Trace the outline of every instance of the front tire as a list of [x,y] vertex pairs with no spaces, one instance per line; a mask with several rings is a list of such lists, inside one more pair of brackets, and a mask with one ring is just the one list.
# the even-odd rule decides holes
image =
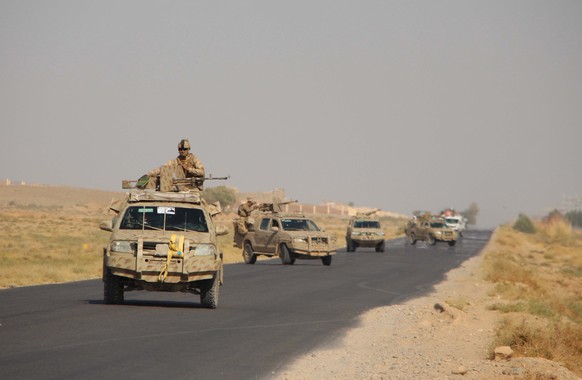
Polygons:
[[216,272],[213,279],[208,280],[204,280],[204,282],[200,289],[200,299],[201,303],[205,308],[214,309],[218,306],[218,301],[220,282],[220,272]]
[[429,234],[427,238],[427,243],[432,246],[434,246],[436,244],[436,240],[433,236]]
[[385,248],[385,243],[383,240],[382,242],[377,244],[375,248],[376,252],[384,252]]
[[283,264],[286,265],[290,265],[294,264],[295,260],[295,259],[291,257],[291,252],[290,254],[289,250],[285,244],[280,245],[280,256]]
[[347,239],[347,252],[355,252],[356,249],[355,244],[351,239]]
[[242,253],[244,261],[247,264],[253,264],[257,261],[257,256],[253,253],[252,244],[251,246],[250,242],[246,242],[244,245],[243,253]]
[[124,304],[124,288],[123,281],[118,277],[114,275],[106,268],[104,283],[104,300],[106,304]]
[[456,241],[450,241],[448,242],[449,246],[453,247],[454,245],[455,247]]
[[411,233],[409,236],[409,241],[410,245],[415,245],[416,241],[416,238],[414,233]]
[[326,256],[323,256],[321,259],[324,266],[327,266],[331,265],[332,260],[332,256],[330,255]]

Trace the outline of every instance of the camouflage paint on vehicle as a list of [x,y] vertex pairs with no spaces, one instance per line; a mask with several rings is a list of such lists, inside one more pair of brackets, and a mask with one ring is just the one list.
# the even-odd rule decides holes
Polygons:
[[358,247],[370,247],[375,248],[376,252],[384,252],[385,246],[385,233],[382,229],[379,219],[374,214],[379,210],[376,210],[350,217],[347,228],[346,235],[346,248],[348,252],[355,252]]
[[101,222],[101,229],[112,232],[108,244],[103,251],[103,274],[105,303],[123,304],[125,292],[134,290],[188,292],[200,295],[203,306],[211,308],[218,307],[218,288],[223,282],[223,258],[216,241],[217,229],[213,221],[213,216],[220,212],[219,205],[209,205],[201,199],[198,191],[178,192],[162,192],[146,189],[138,189],[132,188],[125,199],[115,203],[111,208],[116,214],[111,221]]
[[[247,227],[243,232],[236,232],[234,238],[234,245],[242,249],[243,258],[247,264],[254,264],[258,256],[262,255],[272,257],[279,257],[284,265],[292,265],[296,259],[320,259],[325,266],[330,265],[332,257],[337,251],[337,239],[319,228],[315,222],[302,214],[291,214],[272,211],[277,208],[263,207],[261,211],[257,211],[252,218],[247,219]],[[235,221],[235,232],[237,222]]]
[[448,227],[442,218],[428,214],[423,214],[423,215],[410,219],[406,225],[405,230],[409,243],[413,245],[419,240],[425,241],[430,245],[435,245],[437,241],[442,241],[447,242],[451,246],[455,246],[458,236],[457,232]]

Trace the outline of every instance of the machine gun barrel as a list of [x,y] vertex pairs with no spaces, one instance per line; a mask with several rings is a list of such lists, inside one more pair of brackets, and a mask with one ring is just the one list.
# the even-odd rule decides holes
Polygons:
[[[206,180],[228,180],[231,176],[217,177],[213,177],[211,174],[207,177],[176,178],[172,179],[172,185],[197,185],[201,183]],[[122,189],[132,189],[137,187],[139,188],[143,188],[150,178],[146,175],[144,175],[138,180],[122,180]]]
[[370,216],[376,213],[382,209],[375,209],[370,211],[364,212],[358,212],[357,214],[360,216]]
[[281,206],[293,203],[297,203],[299,201],[297,200],[291,200],[287,201],[270,203],[263,203],[259,205],[259,209],[260,211],[269,212],[279,212],[283,211]]
[[194,184],[204,180],[227,180],[231,177],[230,176],[220,177],[213,177],[212,175],[208,175],[210,176],[202,178],[201,177],[179,178],[175,178],[171,181],[174,185],[185,184]]

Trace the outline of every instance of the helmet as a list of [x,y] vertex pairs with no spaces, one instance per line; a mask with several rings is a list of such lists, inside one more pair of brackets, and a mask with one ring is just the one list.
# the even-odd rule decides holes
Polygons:
[[183,139],[179,142],[178,147],[178,149],[190,149],[190,144],[188,140],[187,139]]

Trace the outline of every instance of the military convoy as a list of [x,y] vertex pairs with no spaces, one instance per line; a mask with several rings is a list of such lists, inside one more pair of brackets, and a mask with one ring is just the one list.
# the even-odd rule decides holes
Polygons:
[[380,220],[374,215],[380,210],[374,210],[364,213],[358,214],[355,216],[350,217],[346,233],[346,248],[348,252],[355,252],[358,247],[370,247],[375,248],[376,252],[384,252],[385,246],[385,234],[381,227]]
[[409,220],[405,228],[405,233],[410,244],[413,245],[419,240],[425,241],[430,245],[435,245],[437,241],[447,242],[449,246],[455,246],[458,236],[457,232],[447,226],[443,218],[438,216],[434,216],[426,212],[415,213],[413,218]]
[[254,264],[258,256],[279,257],[284,265],[293,265],[297,259],[320,259],[325,266],[331,265],[332,257],[336,252],[337,238],[323,230],[311,219],[302,214],[285,213],[280,211],[280,203],[272,203],[270,204],[263,204],[246,220],[244,229],[240,229],[241,223],[240,219],[234,221],[235,232],[234,239],[234,245],[242,250],[243,260],[248,264]]
[[170,192],[163,192],[152,189],[141,189],[129,181],[124,181],[122,187],[129,190],[125,199],[118,201],[109,207],[116,215],[111,219],[101,223],[100,228],[111,233],[109,244],[103,249],[103,267],[104,299],[106,304],[123,304],[125,292],[137,290],[180,292],[188,292],[199,295],[201,304],[208,308],[216,308],[218,304],[219,287],[223,282],[223,254],[218,249],[217,236],[228,233],[226,226],[215,226],[213,217],[220,212],[220,204],[207,204],[201,197],[198,191]]
[[[110,208],[116,215],[110,220],[101,222],[100,228],[111,233],[108,245],[103,248],[103,267],[104,299],[107,304],[124,304],[124,292],[137,290],[193,293],[199,295],[202,306],[209,308],[217,308],[219,289],[223,282],[223,253],[218,249],[217,236],[229,233],[225,226],[214,225],[214,216],[220,213],[220,204],[209,204],[201,197],[199,189],[192,179],[177,179],[170,183],[162,183],[154,188],[146,188],[151,181],[145,176],[136,181],[122,181],[122,188],[130,190],[124,199],[112,203]],[[297,214],[282,212],[281,205],[291,202],[274,202],[253,206],[252,212],[245,217],[234,220],[234,245],[242,250],[242,256],[246,264],[254,264],[258,256],[279,257],[284,265],[293,265],[297,259],[319,259],[325,267],[330,265],[337,248],[337,240],[335,236],[324,231],[311,219],[301,213]],[[361,247],[372,247],[378,252],[385,252],[385,235],[375,211],[358,214],[349,219],[346,234],[347,251],[352,252]],[[433,246],[438,241],[445,241],[451,246],[455,245],[458,235],[457,231],[448,227],[443,218],[434,216],[427,212],[417,212],[404,228],[409,241],[413,245],[420,239]],[[210,177],[206,179],[226,179],[229,177],[215,178]]]

